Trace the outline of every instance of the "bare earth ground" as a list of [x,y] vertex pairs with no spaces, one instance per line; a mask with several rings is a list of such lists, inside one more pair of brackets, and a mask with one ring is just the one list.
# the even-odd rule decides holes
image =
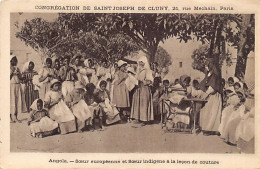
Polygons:
[[136,125],[130,123],[124,124],[118,124],[106,127],[101,131],[95,130],[94,132],[72,133],[64,135],[56,135],[43,138],[35,138],[31,137],[29,127],[28,127],[26,118],[28,117],[28,113],[24,113],[17,118],[23,119],[23,123],[11,123],[11,146],[10,148],[11,152],[48,152],[81,153],[133,153],[137,152],[148,153],[238,153],[236,148],[225,143],[217,136],[204,136],[201,134],[197,135],[176,133],[166,133],[161,129],[161,125],[159,124],[148,125],[143,127],[136,127]]

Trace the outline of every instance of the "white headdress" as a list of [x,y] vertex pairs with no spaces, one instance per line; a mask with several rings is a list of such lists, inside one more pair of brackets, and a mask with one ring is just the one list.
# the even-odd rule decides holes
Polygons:
[[26,72],[29,68],[30,61],[28,62],[26,62],[23,66],[22,68],[22,72]]

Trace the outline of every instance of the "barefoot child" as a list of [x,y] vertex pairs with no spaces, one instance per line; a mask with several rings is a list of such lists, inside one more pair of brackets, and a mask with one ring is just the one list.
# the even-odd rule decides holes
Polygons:
[[109,93],[106,89],[107,82],[102,80],[100,83],[100,89],[96,89],[98,90],[95,92],[97,102],[98,102],[101,109],[105,115],[106,120],[106,124],[112,124],[121,120],[119,115],[119,111],[110,103],[110,98],[108,93]]
[[73,114],[69,108],[67,106],[63,100],[63,95],[62,95],[60,87],[61,87],[61,83],[56,79],[53,79],[51,82],[51,87],[50,85],[51,90],[46,93],[45,100],[45,107],[49,109],[50,118],[58,122],[60,128],[61,134],[64,134],[76,131],[76,127],[75,118]]
[[88,106],[84,100],[84,96],[85,92],[84,87],[79,80],[75,83],[75,87],[72,92],[67,95],[66,99],[65,99],[67,104],[72,110],[72,112],[76,118],[78,130],[78,132],[82,132],[82,131],[86,126],[87,125],[91,125],[91,123],[93,115],[90,110]]
[[30,118],[28,121],[28,125],[30,126],[31,134],[34,137],[41,138],[45,136],[52,135],[58,127],[58,123],[52,120],[48,117],[48,112],[44,109],[43,108],[43,101],[40,99],[36,99],[31,106]]

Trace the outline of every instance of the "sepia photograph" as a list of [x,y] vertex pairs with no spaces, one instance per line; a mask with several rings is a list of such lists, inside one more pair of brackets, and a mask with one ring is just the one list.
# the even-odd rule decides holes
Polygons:
[[11,12],[10,18],[10,35],[10,52],[10,152],[65,153],[201,153],[224,154],[255,154],[255,14],[249,14],[217,13],[213,14],[201,13],[45,13]]

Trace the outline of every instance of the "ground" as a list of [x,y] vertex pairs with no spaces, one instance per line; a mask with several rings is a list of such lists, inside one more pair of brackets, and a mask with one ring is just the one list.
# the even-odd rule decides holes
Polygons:
[[203,136],[202,134],[196,135],[192,134],[170,133],[166,133],[161,129],[161,125],[159,124],[148,125],[143,127],[130,123],[113,125],[106,127],[102,130],[96,130],[93,132],[88,131],[81,133],[72,133],[64,135],[56,135],[43,138],[35,138],[31,137],[29,128],[27,124],[28,113],[24,113],[18,117],[22,120],[22,123],[11,123],[11,152],[42,152],[87,153],[133,153],[137,152],[150,153],[238,153],[238,152],[235,146],[231,146],[225,143],[217,136]]

